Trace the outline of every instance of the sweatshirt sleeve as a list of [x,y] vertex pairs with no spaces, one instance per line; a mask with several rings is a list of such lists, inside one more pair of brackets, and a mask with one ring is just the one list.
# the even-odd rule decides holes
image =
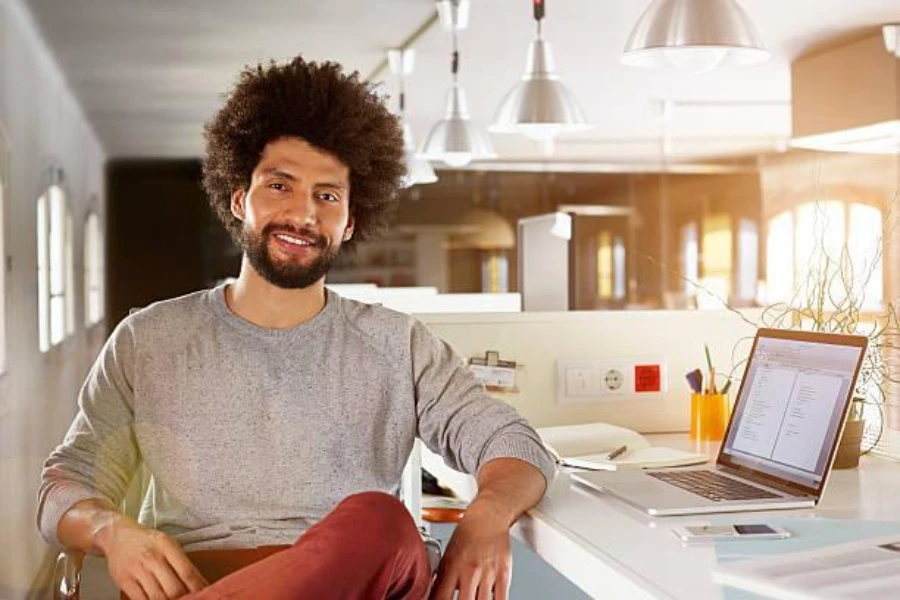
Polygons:
[[479,381],[447,343],[441,340],[419,322],[415,320],[411,335],[413,372],[418,420],[418,435],[429,449],[442,456],[446,463],[454,469],[474,475],[483,464],[495,458],[508,457],[524,460],[540,470],[549,485],[556,473],[555,461],[544,447],[537,433],[511,406],[490,396]]
[[130,319],[125,319],[116,329],[107,341],[95,362],[79,394],[78,411],[62,443],[50,455],[44,463],[38,495],[37,524],[42,537],[57,549],[62,546],[57,537],[58,524],[64,514],[77,502],[92,498],[103,499],[117,506],[123,497],[140,461],[140,457],[134,434],[133,391],[133,372],[135,345]]

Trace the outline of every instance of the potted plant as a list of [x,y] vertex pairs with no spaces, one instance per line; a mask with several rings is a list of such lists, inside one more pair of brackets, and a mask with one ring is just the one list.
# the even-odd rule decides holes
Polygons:
[[[894,395],[899,388],[894,387],[900,380],[900,323],[897,307],[891,301],[877,307],[866,303],[865,290],[874,273],[881,268],[881,249],[880,236],[873,240],[875,254],[863,265],[855,264],[846,245],[841,248],[837,257],[829,253],[825,238],[827,227],[817,225],[813,256],[808,261],[808,270],[790,300],[764,306],[757,322],[752,322],[742,313],[722,303],[756,327],[794,329],[821,332],[864,335],[868,337],[868,348],[858,377],[851,408],[838,451],[835,468],[857,466],[859,455],[870,451],[880,441],[884,427],[900,429],[900,405]],[[746,358],[733,366],[729,379],[744,365]],[[740,349],[736,346],[733,356],[740,356]]]

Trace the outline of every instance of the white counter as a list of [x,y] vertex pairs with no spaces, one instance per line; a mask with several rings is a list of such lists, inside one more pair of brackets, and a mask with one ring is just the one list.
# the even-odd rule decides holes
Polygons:
[[[711,569],[717,564],[714,546],[683,547],[669,529],[678,524],[704,522],[705,516],[651,518],[612,498],[570,482],[568,470],[562,470],[545,498],[513,527],[513,534],[561,573],[591,596],[619,600],[645,599],[716,600],[723,598],[722,588],[711,581]],[[732,514],[736,521],[752,515],[753,520],[782,519],[793,516],[815,515],[819,517],[900,521],[900,463],[864,456],[858,469],[833,471],[819,508],[813,509]],[[652,444],[688,449],[692,447],[685,434],[647,436]],[[714,457],[715,447],[707,450]]]

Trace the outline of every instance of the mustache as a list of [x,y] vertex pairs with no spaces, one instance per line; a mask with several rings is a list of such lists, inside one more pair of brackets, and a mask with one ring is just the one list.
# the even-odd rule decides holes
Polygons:
[[262,234],[265,239],[275,233],[285,233],[303,239],[311,240],[314,246],[318,248],[324,248],[328,245],[325,237],[318,234],[308,228],[297,227],[287,223],[270,223],[263,228]]

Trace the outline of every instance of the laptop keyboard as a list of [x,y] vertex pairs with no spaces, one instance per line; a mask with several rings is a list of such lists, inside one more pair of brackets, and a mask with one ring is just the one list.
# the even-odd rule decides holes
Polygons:
[[647,473],[652,477],[713,501],[751,500],[777,498],[781,496],[751,485],[723,476],[711,471],[701,470],[687,471],[661,472]]

